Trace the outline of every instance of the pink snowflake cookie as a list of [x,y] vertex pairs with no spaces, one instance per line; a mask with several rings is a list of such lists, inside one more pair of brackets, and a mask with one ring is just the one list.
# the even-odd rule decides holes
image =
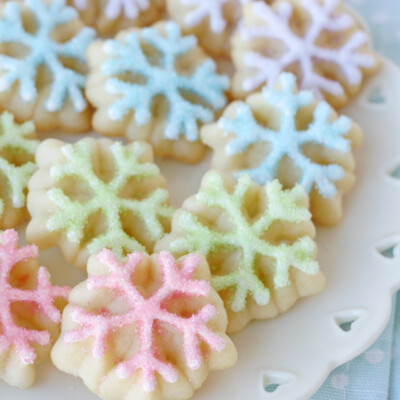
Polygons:
[[51,344],[59,334],[59,324],[61,320],[61,310],[69,293],[69,288],[53,286],[50,281],[50,277],[45,267],[40,267],[37,260],[38,250],[35,245],[18,248],[18,233],[13,230],[7,230],[0,235],[0,371],[0,378],[9,384],[23,388],[31,386],[34,380],[34,364],[44,358],[49,352]]
[[68,0],[69,4],[75,7],[78,11],[82,20],[88,25],[94,26],[102,34],[110,34],[118,32],[120,30],[130,28],[136,26],[147,26],[162,18],[164,10],[164,4],[165,0]]
[[170,253],[165,251],[151,257],[143,253],[136,252],[129,254],[125,263],[120,263],[115,255],[109,250],[105,250],[90,258],[88,264],[89,279],[73,289],[70,296],[70,303],[64,313],[61,336],[52,351],[52,359],[56,366],[65,372],[80,376],[88,387],[102,398],[125,399],[131,398],[150,399],[163,398],[184,400],[191,397],[195,389],[199,388],[211,370],[228,368],[236,362],[236,351],[230,339],[226,336],[227,318],[222,301],[210,284],[210,273],[208,265],[203,257],[192,254],[176,261]]
[[328,101],[335,107],[344,106],[360,89],[365,78],[375,72],[379,65],[378,58],[371,49],[371,44],[367,33],[356,18],[345,9],[342,0],[278,0],[269,5],[262,1],[250,2],[244,6],[244,21],[240,29],[232,38],[232,56],[236,71],[233,82],[233,95],[237,98],[244,98],[250,93],[257,91],[264,85],[273,88],[282,72],[287,71],[296,74],[301,89],[311,90]]

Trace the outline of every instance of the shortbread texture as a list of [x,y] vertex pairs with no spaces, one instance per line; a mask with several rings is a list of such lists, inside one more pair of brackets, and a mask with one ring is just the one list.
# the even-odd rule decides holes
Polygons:
[[34,123],[29,122],[19,125],[14,120],[14,116],[7,112],[3,112],[0,116],[0,229],[4,229],[13,228],[29,218],[29,214],[26,208],[26,198],[29,180],[36,169],[35,160],[35,152],[39,142],[36,138]]
[[343,106],[358,93],[365,79],[377,70],[379,65],[378,58],[371,49],[371,44],[367,33],[356,19],[344,7],[342,0],[278,0],[269,5],[259,1],[251,2],[244,7],[244,22],[232,39],[232,56],[236,69],[232,87],[233,97],[243,99],[249,94],[257,91],[266,84],[271,88],[276,84],[280,73],[286,71],[294,73],[298,79],[301,89],[313,90],[320,97],[325,99],[336,108]]
[[276,178],[287,188],[292,188],[299,182],[310,196],[310,208],[314,221],[324,225],[331,226],[339,223],[343,214],[343,196],[353,187],[355,180],[355,162],[352,151],[361,144],[363,135],[361,128],[350,119],[344,116],[339,116],[326,101],[318,101],[311,91],[297,91],[294,74],[285,73],[280,76],[277,86],[273,89],[263,88],[261,92],[249,96],[245,102],[239,101],[231,103],[216,124],[211,124],[204,127],[201,134],[203,142],[214,150],[212,167],[238,176],[243,172],[248,173],[253,180],[262,185]]
[[89,278],[72,290],[69,303],[63,315],[62,333],[52,352],[52,360],[59,369],[82,378],[87,387],[105,400],[161,399],[182,400],[190,398],[206,379],[210,371],[228,368],[236,362],[237,355],[234,346],[226,334],[227,318],[222,301],[210,284],[210,270],[203,256],[192,254],[177,260],[167,251],[149,256],[143,253],[131,253],[121,263],[110,250],[103,250],[100,254],[89,259],[88,270]]
[[107,35],[114,34],[121,30],[138,26],[145,26],[150,25],[158,20],[162,19],[165,12],[165,0],[68,0],[68,3],[76,8],[82,21],[87,25],[92,26],[97,30],[100,35]]
[[65,0],[27,0],[19,2],[10,1],[0,5],[0,107],[13,113],[18,121],[34,121],[38,130],[47,130],[60,129],[72,132],[84,132],[90,130],[92,111],[83,94],[87,70],[86,66],[85,52],[95,33],[92,29],[84,27],[78,18],[76,10],[65,6]]
[[166,248],[176,256],[180,256],[194,252],[205,256],[210,266],[212,275],[211,282],[224,301],[228,317],[228,333],[241,330],[253,319],[265,319],[272,318],[287,310],[301,297],[313,295],[321,291],[324,286],[325,279],[316,260],[316,245],[313,239],[315,231],[308,208],[308,199],[303,188],[298,185],[291,189],[285,191],[277,180],[260,186],[253,182],[248,175],[242,174],[238,181],[226,174],[211,171],[205,175],[199,193],[186,200],[181,208],[174,213],[171,233],[156,243],[156,252]]
[[124,136],[129,140],[145,140],[153,145],[156,156],[173,158],[186,162],[198,162],[204,155],[205,147],[199,139],[199,128],[204,124],[214,121],[216,113],[226,105],[225,91],[229,88],[229,79],[216,73],[216,64],[198,47],[194,36],[182,36],[178,25],[172,22],[161,22],[150,28],[137,29],[121,32],[112,40],[93,42],[88,51],[90,69],[86,93],[88,98],[96,110],[93,120],[93,127],[102,135]]
[[154,164],[151,147],[147,143],[137,142],[125,146],[121,143],[105,139],[84,138],[73,145],[52,139],[41,142],[36,155],[38,170],[29,182],[28,207],[32,219],[27,228],[27,237],[29,241],[37,243],[41,249],[59,246],[67,260],[80,268],[85,268],[89,256],[105,248],[111,249],[120,257],[134,251],[152,251],[154,243],[169,230],[172,210],[169,206],[169,194],[166,188],[166,181],[160,174],[158,167]]
[[49,273],[44,267],[40,267],[37,259],[39,250],[34,245],[18,248],[18,233],[13,230],[8,230],[0,234],[0,290],[1,294],[0,307],[0,379],[11,385],[21,388],[28,388],[34,383],[35,375],[35,365],[49,355],[51,346],[60,333],[61,311],[65,305],[69,292],[69,288],[51,285]]

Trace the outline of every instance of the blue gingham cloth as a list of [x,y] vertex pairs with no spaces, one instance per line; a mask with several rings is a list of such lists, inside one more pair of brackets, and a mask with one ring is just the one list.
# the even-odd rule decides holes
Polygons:
[[[319,391],[311,399],[314,400],[400,400],[400,293],[395,297],[393,312],[390,322],[381,337],[364,353],[350,362],[334,370]],[[358,10],[368,23],[373,35],[377,51],[393,60],[400,65],[400,0],[346,0],[348,4]]]

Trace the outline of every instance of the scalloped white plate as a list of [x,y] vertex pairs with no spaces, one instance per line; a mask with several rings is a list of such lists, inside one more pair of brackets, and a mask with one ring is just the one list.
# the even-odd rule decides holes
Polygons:
[[[361,124],[365,133],[365,143],[356,153],[358,182],[346,199],[344,220],[337,228],[318,228],[319,260],[327,279],[327,286],[320,295],[301,301],[287,313],[273,320],[253,323],[245,330],[232,336],[239,354],[239,361],[235,367],[226,371],[213,373],[195,396],[193,400],[277,400],[293,400],[308,399],[320,386],[334,368],[357,356],[376,340],[385,327],[391,312],[391,297],[400,286],[400,250],[400,225],[400,180],[390,176],[400,165],[400,70],[385,60],[381,72],[368,82],[360,96],[343,111]],[[97,399],[79,380],[57,371],[49,361],[39,366],[36,385],[28,391],[20,391],[0,382],[0,399],[38,400]],[[174,205],[179,206],[184,199],[197,191],[202,176],[208,168],[209,159],[197,166],[187,166],[171,161],[159,161],[162,171],[168,179]],[[41,262],[50,269],[56,283],[74,285],[85,278],[84,274],[65,263],[57,249],[42,253]],[[78,138],[64,135],[64,139],[73,140]]]

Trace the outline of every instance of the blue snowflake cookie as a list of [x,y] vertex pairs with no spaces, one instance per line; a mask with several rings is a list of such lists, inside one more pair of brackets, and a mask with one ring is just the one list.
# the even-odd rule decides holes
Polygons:
[[198,47],[195,36],[182,36],[179,26],[172,22],[161,22],[150,28],[138,29],[122,32],[114,39],[100,43],[96,42],[91,45],[88,52],[90,71],[87,93],[89,100],[97,109],[93,122],[94,127],[102,134],[124,136],[131,140],[147,140],[153,144],[157,156],[167,156],[190,162],[196,162],[203,157],[204,147],[199,140],[199,128],[202,124],[214,122],[215,113],[226,105],[225,91],[229,88],[229,78],[216,73],[216,64]]
[[65,0],[26,0],[22,2],[7,2],[0,9],[0,105],[12,112],[21,120],[32,119],[39,130],[61,128],[74,131],[83,131],[89,129],[91,112],[83,93],[86,81],[86,71],[85,51],[96,34],[92,29],[84,27],[79,21],[77,11],[65,5]]
[[352,150],[358,146],[362,139],[361,129],[348,118],[344,116],[338,116],[328,103],[324,101],[319,102],[310,91],[297,92],[295,75],[284,73],[280,76],[278,85],[272,89],[265,87],[260,93],[249,96],[245,102],[236,102],[231,104],[217,123],[203,127],[201,135],[204,142],[215,150],[212,167],[231,172],[237,176],[246,172],[253,180],[261,185],[278,178],[287,189],[300,182],[310,196],[311,210],[315,221],[325,225],[334,225],[340,221],[342,214],[342,196],[351,188],[355,181],[354,170],[355,165]]
[[80,18],[86,25],[95,27],[96,31],[101,35],[109,35],[114,34],[122,30],[138,26],[148,26],[164,17],[165,13],[165,0],[67,0],[68,4],[74,7],[79,13]]

